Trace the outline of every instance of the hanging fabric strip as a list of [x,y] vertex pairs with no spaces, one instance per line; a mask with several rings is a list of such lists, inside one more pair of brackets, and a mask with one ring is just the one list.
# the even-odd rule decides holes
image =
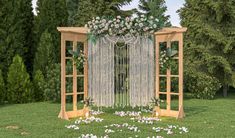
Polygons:
[[[116,37],[106,36],[98,39],[95,43],[89,42],[88,49],[88,61],[89,69],[88,67],[89,89],[88,94],[94,101],[95,105],[100,106],[114,106],[114,103],[124,106],[129,105],[134,106],[145,106],[149,104],[153,96],[154,98],[154,42],[147,37],[149,36],[137,36],[139,37],[128,36],[122,37],[124,36]],[[115,53],[114,49],[117,42],[121,42],[125,44],[124,47],[119,48],[119,53]],[[117,57],[118,54],[121,57]],[[114,81],[118,79],[118,82]]]

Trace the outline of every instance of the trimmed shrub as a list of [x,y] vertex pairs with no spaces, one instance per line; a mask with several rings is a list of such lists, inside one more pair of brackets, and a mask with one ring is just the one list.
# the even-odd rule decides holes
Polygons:
[[38,69],[35,73],[33,80],[34,92],[34,100],[37,101],[43,101],[44,99],[44,90],[45,80],[43,75],[41,71],[39,70]]
[[0,69],[0,103],[4,103],[3,102],[5,98],[5,92],[6,94],[5,90],[6,92],[4,80],[2,75],[2,71]]
[[214,77],[212,77],[202,72],[191,72],[186,74],[186,79],[187,77],[185,84],[189,92],[191,92],[194,96],[195,98],[204,99],[213,99],[216,93],[221,87],[221,85],[219,81]]
[[61,82],[60,82],[61,77],[60,64],[55,64],[48,68],[48,70],[46,76],[44,88],[44,94],[45,100],[47,100],[55,102],[59,102],[60,100]]
[[7,80],[7,98],[8,102],[13,103],[25,103],[30,102],[34,99],[31,98],[33,97],[32,84],[30,81],[30,77],[26,70],[26,68],[22,59],[19,55],[16,55],[13,59],[13,63],[10,65]]

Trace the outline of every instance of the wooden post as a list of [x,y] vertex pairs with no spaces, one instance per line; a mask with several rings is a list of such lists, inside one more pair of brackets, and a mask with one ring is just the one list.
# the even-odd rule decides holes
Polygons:
[[68,117],[66,113],[66,72],[65,67],[66,63],[65,54],[66,50],[65,50],[66,48],[65,41],[63,33],[61,35],[61,110],[58,117],[64,119],[68,120]]
[[155,70],[156,74],[156,77],[155,75],[156,79],[155,82],[156,80],[155,87],[156,87],[155,90],[155,94],[156,98],[159,98],[160,94],[159,96],[160,88],[160,78],[159,77],[160,73],[159,58],[160,54],[159,53],[159,48],[160,46],[159,41],[156,41],[157,40],[157,37],[155,38],[155,44],[156,48],[155,46],[156,55],[155,60],[156,58],[156,66],[155,64],[156,68],[156,72]]
[[[167,112],[170,112],[171,108],[171,93],[170,95],[171,91],[171,73],[170,69],[167,69],[166,79],[167,81],[167,93],[166,91],[167,97],[166,95],[167,99],[166,97],[167,108]],[[170,48],[171,46],[171,41],[167,40],[166,39],[167,44],[167,48]]]
[[88,97],[88,57],[87,59],[88,55],[88,45],[87,41],[85,42],[84,43],[84,54],[86,58],[84,65],[84,99]]
[[[73,111],[77,111],[77,69],[76,64],[73,60]],[[76,36],[73,41],[73,51],[77,51],[77,45]]]
[[183,102],[183,34],[181,34],[183,33],[179,34],[179,70],[178,68],[179,72],[179,113],[178,118],[182,118],[184,117]]

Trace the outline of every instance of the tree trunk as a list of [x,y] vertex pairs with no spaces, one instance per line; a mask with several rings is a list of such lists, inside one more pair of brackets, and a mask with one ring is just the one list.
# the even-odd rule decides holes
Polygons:
[[228,86],[229,85],[225,84],[223,86],[223,96],[226,97],[229,95],[227,94],[228,92]]

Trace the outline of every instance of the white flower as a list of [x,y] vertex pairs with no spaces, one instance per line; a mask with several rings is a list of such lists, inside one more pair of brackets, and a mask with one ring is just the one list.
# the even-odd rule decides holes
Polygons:
[[96,17],[96,20],[100,20],[100,17]]
[[119,25],[117,24],[116,23],[115,28],[119,28]]
[[131,18],[127,17],[124,19],[128,22],[131,20],[129,19]]
[[154,19],[154,17],[152,16],[150,16],[150,19]]
[[105,23],[106,23],[106,19],[102,19],[102,22]]
[[142,17],[146,17],[143,15],[139,16]]
[[143,27],[143,23],[139,23],[139,26],[142,27]]
[[154,23],[153,28],[157,28],[157,25],[155,24]]
[[121,16],[117,16],[117,19],[121,19]]

